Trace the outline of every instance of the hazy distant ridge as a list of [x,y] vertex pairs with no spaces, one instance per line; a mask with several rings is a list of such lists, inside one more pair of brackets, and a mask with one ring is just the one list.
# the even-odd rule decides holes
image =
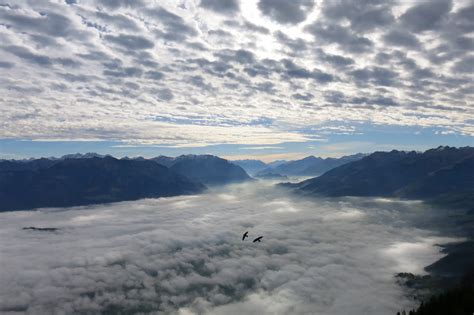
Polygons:
[[168,167],[173,171],[189,178],[203,183],[207,185],[225,184],[244,181],[251,179],[244,169],[222,158],[211,155],[182,155],[175,158],[171,157],[161,156],[151,159],[151,160]]
[[245,170],[248,174],[253,175],[262,170],[268,167],[268,164],[267,164],[260,160],[252,159],[248,159],[244,160],[234,160],[230,162],[232,163],[239,166]]
[[279,174],[289,176],[317,176],[322,174],[331,169],[350,162],[358,160],[367,155],[365,154],[360,153],[352,155],[346,156],[339,158],[324,158],[312,156],[309,156],[299,160],[290,161],[265,168],[255,175],[259,176],[267,174]]

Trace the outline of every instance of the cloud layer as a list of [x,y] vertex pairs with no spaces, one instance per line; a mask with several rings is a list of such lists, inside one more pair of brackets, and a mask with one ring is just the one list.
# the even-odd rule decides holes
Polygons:
[[[35,314],[66,314],[82,312],[160,312],[174,314],[301,314],[308,313],[337,314],[391,314],[414,303],[395,282],[394,274],[403,271],[417,273],[440,256],[435,244],[450,241],[427,230],[412,226],[429,221],[430,211],[417,202],[398,202],[382,199],[307,200],[290,197],[265,182],[230,186],[203,195],[144,200],[89,207],[22,212],[2,213],[0,235],[1,265],[0,312]],[[264,236],[262,243],[241,242],[241,234],[248,230],[251,237]],[[21,230],[25,226],[60,228],[55,232]]]
[[342,125],[353,122],[387,125],[438,127],[460,134],[473,135],[473,54],[474,8],[469,1],[437,0],[433,2],[405,1],[319,1],[307,0],[289,1],[187,0],[179,2],[129,1],[122,0],[28,1],[3,1],[0,5],[0,107],[3,119],[0,128],[0,138],[117,140],[134,143],[188,146],[228,143],[233,144],[275,144],[285,142],[306,142],[319,135],[310,128],[330,123]]

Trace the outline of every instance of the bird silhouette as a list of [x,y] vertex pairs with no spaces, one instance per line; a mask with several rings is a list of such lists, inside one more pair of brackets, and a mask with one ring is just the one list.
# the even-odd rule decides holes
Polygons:
[[261,240],[263,237],[264,236],[261,236],[257,237],[257,238],[253,240],[253,243],[257,242],[261,242]]
[[245,240],[246,237],[248,237],[248,231],[247,231],[243,234],[242,239],[242,241]]

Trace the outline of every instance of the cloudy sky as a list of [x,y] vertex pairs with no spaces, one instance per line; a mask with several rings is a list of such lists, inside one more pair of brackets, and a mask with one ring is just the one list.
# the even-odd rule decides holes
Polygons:
[[473,77],[474,53],[474,7],[471,1],[343,0],[326,1],[310,0],[180,0],[174,1],[116,0],[16,1],[0,0],[0,157],[13,158],[90,151],[120,155],[146,155],[192,153],[212,153],[235,158],[257,156],[267,159],[296,157],[312,153],[325,156],[392,148],[423,149],[443,144],[460,146],[474,143]]
[[[274,188],[271,183],[258,182],[229,186],[203,195],[153,199],[83,207],[0,213],[0,268],[0,314],[73,314],[78,313],[159,311],[159,314],[211,314],[215,315],[252,314],[315,314],[336,315],[359,314],[394,314],[402,308],[413,307],[418,303],[396,281],[394,275],[399,272],[423,273],[423,268],[441,257],[439,244],[454,241],[427,225],[437,214],[446,222],[445,216],[416,201],[395,201],[384,199],[350,198],[329,200],[296,198]],[[247,230],[251,239],[260,235],[264,236],[262,243],[241,242],[241,234]],[[22,230],[26,226],[59,228],[56,232]]]

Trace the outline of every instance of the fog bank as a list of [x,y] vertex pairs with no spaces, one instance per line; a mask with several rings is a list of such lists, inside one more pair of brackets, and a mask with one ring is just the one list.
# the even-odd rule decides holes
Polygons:
[[[436,244],[453,241],[421,226],[431,215],[430,209],[418,202],[403,202],[384,199],[345,198],[341,199],[304,199],[275,188],[268,181],[222,187],[202,195],[143,200],[86,207],[5,213],[0,213],[0,313],[63,314],[78,312],[148,312],[178,314],[301,314],[306,312],[314,314],[394,314],[417,303],[404,295],[403,289],[395,283],[394,274],[400,272],[423,273],[423,267],[442,257]],[[27,226],[60,228],[54,232],[21,230]],[[250,240],[241,241],[241,234],[249,230]],[[262,243],[251,243],[252,238],[264,235]]]

